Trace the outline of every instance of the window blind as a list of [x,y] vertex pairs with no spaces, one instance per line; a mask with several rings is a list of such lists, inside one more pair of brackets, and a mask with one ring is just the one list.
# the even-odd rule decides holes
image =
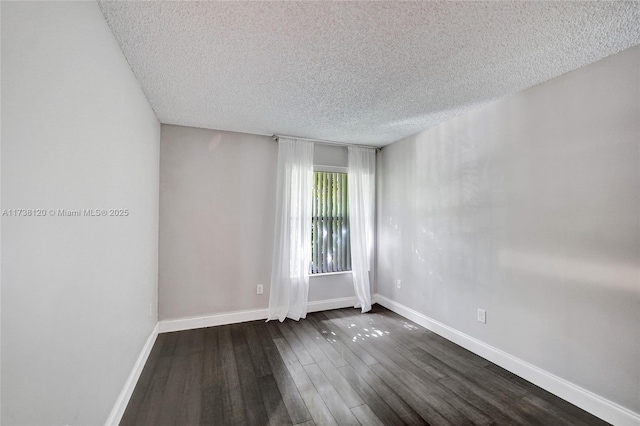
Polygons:
[[311,274],[316,274],[347,271],[351,271],[348,200],[347,185],[347,174],[332,172],[314,172],[313,182],[312,225],[312,255]]

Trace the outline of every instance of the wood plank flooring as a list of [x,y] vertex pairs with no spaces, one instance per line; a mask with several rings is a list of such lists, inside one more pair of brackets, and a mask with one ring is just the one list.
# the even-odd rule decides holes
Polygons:
[[372,312],[361,315],[357,309],[343,309],[309,314],[306,320],[298,322],[287,320],[283,323],[258,321],[159,335],[122,419],[122,425],[412,425],[604,425],[603,421],[478,356],[378,305],[374,305]]

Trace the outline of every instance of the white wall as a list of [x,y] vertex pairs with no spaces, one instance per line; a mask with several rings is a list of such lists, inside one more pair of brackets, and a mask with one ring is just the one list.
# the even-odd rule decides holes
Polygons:
[[[268,300],[274,226],[277,143],[269,137],[169,125],[162,125],[160,167],[159,309],[159,319],[171,319],[266,307]],[[264,284],[264,295],[256,295],[256,284]]]
[[1,188],[3,209],[130,209],[126,217],[2,217],[2,305],[1,314],[2,424],[104,424],[143,346],[156,323],[157,279],[158,175],[160,126],[95,2],[1,2],[2,50],[2,141]]
[[[277,143],[269,137],[239,133],[168,125],[162,125],[160,175],[159,316],[161,320],[210,315],[241,310],[264,309],[268,307],[274,232],[277,161]],[[350,273],[310,278],[309,300],[313,301],[354,296]],[[316,160],[322,164],[339,165],[346,164],[346,149],[317,145]],[[264,295],[256,295],[256,284],[264,284]]]
[[[378,293],[640,414],[640,82],[640,48],[636,47],[492,104],[388,146],[379,155]],[[477,308],[487,309],[487,325],[476,322]],[[402,289],[396,289],[395,280],[402,279]]]
[[348,168],[348,151],[346,146],[330,145],[318,143],[314,143],[314,165],[319,166],[331,166]]

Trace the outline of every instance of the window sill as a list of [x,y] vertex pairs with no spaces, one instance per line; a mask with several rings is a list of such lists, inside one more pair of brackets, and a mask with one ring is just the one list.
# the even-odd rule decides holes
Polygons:
[[321,277],[333,275],[350,274],[353,272],[351,271],[343,271],[339,272],[321,273],[309,274],[310,278],[313,277]]

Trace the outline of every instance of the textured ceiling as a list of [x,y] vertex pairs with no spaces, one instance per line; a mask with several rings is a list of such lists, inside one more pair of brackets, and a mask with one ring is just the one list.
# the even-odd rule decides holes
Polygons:
[[479,105],[532,86],[640,43],[640,2],[239,2],[99,2],[101,9],[160,121],[165,123],[260,134],[282,134],[353,143],[385,145],[422,130]]

